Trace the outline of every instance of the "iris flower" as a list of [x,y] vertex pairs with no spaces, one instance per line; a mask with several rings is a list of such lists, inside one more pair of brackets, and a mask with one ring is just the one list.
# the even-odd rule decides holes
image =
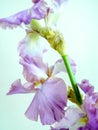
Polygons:
[[[9,95],[14,94],[19,94],[24,93],[22,94],[29,93],[35,93],[35,95],[29,107],[25,113],[25,114],[29,119],[37,121],[38,120],[38,116],[39,114],[42,124],[51,124],[57,121],[59,121],[64,117],[65,111],[64,109],[67,104],[67,90],[65,82],[60,78],[56,76],[61,72],[66,72],[66,70],[62,59],[58,59],[54,64],[50,65],[49,64],[49,63],[44,61],[44,57],[48,51],[50,51],[49,47],[48,50],[45,43],[44,47],[42,43],[41,45],[40,42],[32,42],[33,38],[33,34],[29,33],[31,34],[26,35],[26,36],[20,43],[18,49],[20,56],[20,63],[23,67],[23,75],[27,82],[24,84],[22,84],[20,79],[16,80],[12,85],[10,90],[7,94]],[[70,60],[73,70],[75,73],[75,68],[76,66],[72,59]],[[32,36],[32,40],[31,38]]]
[[55,122],[56,121],[58,121],[63,118],[65,112],[64,109],[65,105],[66,107],[67,99],[67,91],[66,86],[64,82],[61,78],[57,78],[56,75],[58,73],[61,71],[57,72],[55,68],[57,64],[62,64],[61,61],[57,61],[54,66],[50,66],[49,68],[48,64],[44,64],[41,58],[39,57],[32,57],[26,56],[22,58],[21,58],[20,62],[23,66],[23,72],[24,76],[27,81],[25,84],[22,84],[20,79],[17,80],[13,83],[11,88],[9,92],[8,91],[8,95],[20,93],[35,93],[35,95],[32,102],[31,103],[25,114],[29,119],[37,121],[38,117],[39,114],[42,124],[51,124]]

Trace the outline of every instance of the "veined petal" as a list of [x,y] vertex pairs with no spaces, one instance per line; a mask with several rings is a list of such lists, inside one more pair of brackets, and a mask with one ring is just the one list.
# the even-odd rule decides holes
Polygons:
[[[48,105],[47,109],[42,110],[44,109],[42,109],[40,112],[41,116],[40,114],[41,122],[44,124],[50,124],[55,122],[56,121],[60,121],[64,116],[65,111],[64,110],[65,105],[66,107],[67,99],[67,93],[66,86],[63,80],[62,80],[58,78],[52,77],[53,78],[49,78],[44,84],[43,87],[42,92],[44,96],[43,98],[45,99],[41,100],[40,100],[43,105],[47,102],[47,107]],[[52,123],[49,119],[50,118],[51,120],[51,118],[55,120]],[[50,110],[52,110],[52,114],[51,115]],[[47,114],[47,115],[45,114],[46,112]],[[47,118],[48,115],[48,120]],[[48,114],[47,112],[48,110]],[[44,118],[43,116],[44,114]]]
[[30,8],[19,12],[11,16],[5,18],[1,18],[0,21],[0,26],[3,28],[10,27],[8,28],[13,28],[18,26],[22,24],[22,23],[26,24],[26,25],[30,23],[32,19],[39,19],[37,20],[44,18],[46,16],[47,12],[47,7],[45,5],[44,0],[43,2],[37,3],[35,3],[33,7]]
[[[47,124],[51,123],[49,122],[54,122],[55,121],[53,117],[53,113],[51,109],[50,109],[46,100],[44,96],[40,91],[40,89],[38,92],[33,99],[33,100],[30,105],[26,112],[25,113],[26,117],[30,119],[31,120],[37,121],[38,120],[38,116],[39,114],[42,121],[42,118],[45,119]],[[44,124],[44,121],[41,122]]]
[[57,106],[61,106],[59,107],[64,108],[66,106],[67,100],[67,90],[65,82],[61,79],[60,78],[52,77],[50,78],[44,83],[43,90],[44,95],[48,98],[48,101],[49,99],[52,103],[57,104],[59,105]]
[[46,79],[48,77],[47,74],[48,67],[46,63],[45,65],[40,57],[33,57],[31,58],[27,56],[26,56],[20,60],[20,64],[24,65],[23,66],[23,71],[24,77],[25,77],[27,81],[32,82],[32,80],[37,79],[35,80],[40,80],[42,78]]
[[34,120],[37,121],[38,120],[39,108],[39,93],[37,92],[32,101],[30,105],[25,113],[26,117],[30,119],[30,120]]
[[[64,117],[64,112],[65,114],[64,107],[66,106],[67,98],[67,92],[65,84],[63,80],[56,78],[51,78],[49,79],[43,84],[41,89],[37,92],[37,94],[34,98],[34,99],[26,112],[27,113],[25,113],[28,118],[32,120],[37,120],[38,115],[39,113],[40,117],[42,124],[51,124],[55,122],[56,121],[58,121]],[[35,103],[36,101],[37,105]]]
[[32,82],[33,83],[28,82],[23,85],[21,84],[21,80],[19,79],[15,81],[11,86],[11,88],[7,94],[8,95],[16,94],[27,93],[35,92],[38,90],[34,88],[34,83]]
[[31,14],[33,8],[29,8],[31,9],[27,9],[17,13],[13,15],[6,18],[1,18],[0,21],[0,26],[4,28],[9,27],[9,28],[13,28],[18,26],[22,24],[22,23],[27,24],[29,24],[31,20],[32,19]]

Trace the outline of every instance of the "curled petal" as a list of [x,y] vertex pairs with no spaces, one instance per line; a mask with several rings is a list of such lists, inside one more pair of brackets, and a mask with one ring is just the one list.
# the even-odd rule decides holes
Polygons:
[[44,54],[47,50],[48,52],[49,46],[46,42],[46,44],[43,43],[43,44],[37,40],[38,41],[34,41],[37,39],[34,36],[36,35],[31,33],[27,35],[20,43],[18,47],[19,54],[21,58],[20,60],[20,64],[24,65],[23,66],[23,71],[24,77],[25,77],[27,81],[32,82],[33,80],[37,80],[38,78],[38,81],[41,77],[46,78],[47,78],[47,67],[48,67],[46,63],[45,65],[42,59],[44,58]]
[[82,81],[79,85],[80,87],[86,94],[91,95],[94,91],[94,86],[92,86],[89,82],[89,80],[85,80],[87,79],[83,80]]
[[[33,100],[31,104],[25,114],[26,114],[27,117],[32,120],[37,120],[38,115],[39,113],[42,124],[51,124],[55,122],[56,121],[58,121],[64,117],[64,112],[65,114],[64,107],[66,106],[67,98],[67,92],[65,84],[63,80],[56,78],[51,78],[49,79],[43,84],[42,88],[38,91]],[[37,104],[37,105],[35,104],[36,102]]]
[[40,80],[42,78],[46,79],[47,77],[47,71],[48,67],[46,63],[45,65],[40,57],[35,57],[31,58],[27,56],[24,57],[24,58],[20,60],[20,64],[24,65],[23,66],[23,71],[24,77],[25,77],[27,81],[32,82],[32,80],[37,79],[35,80]]
[[[61,72],[67,72],[66,69],[66,68],[62,59],[61,59],[57,61],[56,62],[54,66],[53,73],[53,75],[57,74]],[[69,57],[70,63],[72,67],[73,72],[75,75],[76,71],[76,65],[74,61]]]
[[57,63],[54,64],[53,71],[53,75],[55,75],[61,72],[66,72],[66,68],[65,67],[62,59],[59,60],[55,62]]
[[56,0],[52,1],[50,6],[48,5],[49,3],[43,0],[32,0],[32,1],[34,4],[31,8],[21,11],[11,16],[5,18],[1,18],[0,21],[0,26],[3,28],[7,28],[7,27],[11,28],[11,29],[20,25],[23,23],[26,24],[24,25],[30,24],[30,23],[32,19],[36,19],[39,20],[44,18],[48,16],[48,14],[53,12],[54,8],[53,7],[61,5],[64,1],[65,0]]
[[30,8],[19,12],[13,15],[6,18],[1,18],[0,21],[0,26],[3,28],[10,27],[8,28],[13,28],[18,26],[22,24],[23,23],[27,25],[28,24],[30,24],[31,20],[34,19],[39,19],[37,20],[44,18],[46,16],[47,12],[47,7],[46,7],[44,2],[40,3],[42,2],[36,4],[36,2],[33,7]]
[[22,24],[22,23],[27,24],[29,24],[31,20],[33,17],[31,17],[31,15],[33,8],[29,8],[31,9],[27,9],[25,10],[20,12],[6,18],[1,18],[0,21],[0,26],[4,28],[9,27],[9,28],[13,28],[18,26]]
[[[47,3],[43,0],[33,0],[32,2],[34,3],[33,7],[30,8],[19,12],[11,16],[5,18],[1,18],[0,21],[0,26],[3,28],[10,27],[8,28],[13,28],[18,26],[22,24],[22,23],[26,24],[26,25],[30,23],[32,19],[39,19],[37,20],[45,18],[48,14],[49,13],[51,12],[51,7],[49,7]],[[53,2],[59,5],[65,0],[56,0]]]
[[35,92],[37,89],[34,88],[34,83],[30,83],[28,82],[23,85],[21,84],[21,80],[19,79],[15,81],[11,86],[11,88],[7,94],[8,95],[16,94],[27,93]]
[[34,7],[35,14],[40,14],[38,15],[42,18],[39,19],[45,18],[48,14],[49,13],[51,12],[50,8],[44,0],[37,0],[34,5],[33,7]]

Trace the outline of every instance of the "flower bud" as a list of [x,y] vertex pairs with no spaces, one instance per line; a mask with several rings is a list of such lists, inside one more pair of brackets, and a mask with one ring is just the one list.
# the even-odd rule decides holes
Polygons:
[[66,54],[65,53],[65,42],[63,37],[57,30],[55,31],[50,28],[43,28],[41,31],[41,35],[50,43],[51,47],[57,51],[62,55]]
[[42,27],[38,21],[36,20],[32,20],[31,24],[30,25],[33,30],[33,31],[37,33],[48,41],[51,47],[57,51],[58,51],[58,54],[59,52],[61,56],[65,55],[66,54],[65,51],[65,42],[63,37],[61,33],[56,30],[54,30],[48,27]]

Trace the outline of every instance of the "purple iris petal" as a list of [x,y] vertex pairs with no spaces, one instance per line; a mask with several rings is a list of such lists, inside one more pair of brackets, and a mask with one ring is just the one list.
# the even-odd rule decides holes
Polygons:
[[37,89],[34,89],[34,83],[32,83],[28,82],[23,85],[21,84],[21,80],[19,79],[15,81],[11,86],[11,88],[7,94],[8,95],[16,94],[27,93],[35,92]]
[[[28,23],[29,25],[32,19],[36,19],[38,20],[42,19],[48,16],[48,14],[53,12],[54,8],[54,7],[57,5],[55,4],[60,5],[62,4],[64,0],[55,0],[51,2],[51,6],[48,5],[48,2],[47,2],[43,0],[32,0],[32,1],[34,4],[31,8],[21,11],[11,16],[5,18],[1,18],[0,21],[0,26],[3,28],[8,28],[6,27],[12,28],[16,27],[22,24],[23,23],[27,25]],[[53,4],[53,8],[52,6]]]
[[67,130],[68,128],[71,129],[69,128],[74,128],[74,127],[79,120],[81,118],[85,116],[85,113],[80,109],[76,107],[75,107],[71,106],[73,107],[68,107],[65,111],[65,115],[63,119],[60,120],[60,122],[57,122],[54,127],[55,129],[53,130],[57,129],[55,130],[60,130],[65,128]]
[[[27,24],[29,24],[32,18],[35,18],[35,13],[33,17],[31,17],[31,14],[33,10],[33,8],[29,8],[31,9],[27,9],[25,10],[20,12],[6,18],[2,18],[0,19],[0,23],[1,27],[6,28],[7,27],[11,28],[16,27],[22,23]],[[37,15],[36,17],[38,17]]]
[[29,107],[25,113],[26,117],[33,120],[37,121],[38,120],[39,110],[39,100],[40,96],[39,98],[39,92],[37,92],[34,97],[32,102],[31,103]]
[[89,80],[81,80],[83,81],[79,84],[78,84],[80,87],[86,94],[91,95],[94,91],[94,86],[92,86],[89,82]]
[[[45,52],[49,49],[49,45],[46,43],[47,44],[42,43],[44,44],[41,43],[44,41],[41,40],[43,39],[38,38],[40,37],[34,38],[36,37],[34,33],[29,33],[31,34],[27,34],[25,38],[19,43],[18,50],[19,54],[21,57],[25,57],[27,54],[29,57],[38,56],[42,58],[44,53]],[[42,41],[42,42],[39,42],[41,41]]]
[[[54,65],[53,74],[56,75],[58,73],[63,72],[67,72],[66,68],[65,67],[64,63],[62,59],[59,60],[58,59]],[[75,75],[76,71],[76,65],[74,61],[69,57],[70,63],[72,67],[73,72]]]
[[[38,116],[39,113],[40,117],[42,124],[51,124],[55,122],[56,121],[60,121],[64,116],[65,111],[64,110],[65,105],[66,107],[67,97],[67,93],[64,81],[60,79],[53,77],[55,78],[50,78],[45,82],[43,84],[41,88],[37,93],[34,98],[31,104],[25,114],[26,114],[27,117],[32,120],[37,120]],[[37,102],[37,106],[36,104]]]
[[93,94],[89,96],[89,95],[86,96],[84,100],[83,107],[83,108],[85,111],[87,115],[88,121],[86,125],[87,126],[81,127],[82,128],[78,130],[86,130],[88,127],[88,130],[98,130],[98,93],[93,93]]
[[40,80],[42,78],[47,78],[48,77],[46,72],[47,72],[48,67],[46,63],[45,65],[40,57],[36,57],[30,58],[27,56],[23,57],[25,58],[21,58],[20,62],[23,66],[23,72],[24,76],[26,79],[26,80],[31,82],[35,79],[36,80]]
[[38,19],[38,20],[43,18],[47,15],[47,11],[48,9],[45,5],[44,1],[36,3],[35,3],[33,7],[30,8],[17,13],[13,15],[6,18],[1,18],[0,21],[0,26],[4,28],[8,27],[11,28],[16,27],[22,24],[22,23],[26,24],[26,25],[30,23],[32,19]]

